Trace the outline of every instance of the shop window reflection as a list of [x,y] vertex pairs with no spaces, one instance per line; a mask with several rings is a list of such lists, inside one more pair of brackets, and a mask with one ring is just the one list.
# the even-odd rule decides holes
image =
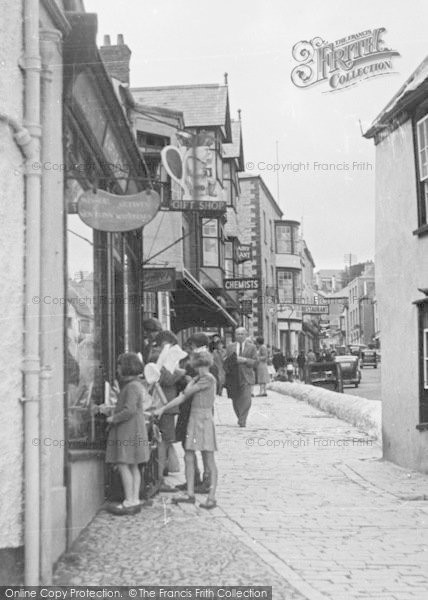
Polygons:
[[101,308],[101,299],[94,287],[94,232],[82,222],[77,214],[67,214],[67,239],[68,273],[66,316],[66,381],[68,432],[71,445],[89,447],[97,438],[97,426],[95,414],[95,405],[102,401],[102,380],[100,354],[101,344],[99,327],[97,327],[98,315]]

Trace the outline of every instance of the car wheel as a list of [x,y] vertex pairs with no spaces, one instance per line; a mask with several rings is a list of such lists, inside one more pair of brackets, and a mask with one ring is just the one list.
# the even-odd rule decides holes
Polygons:
[[359,384],[357,382],[355,385],[355,388],[358,388]]

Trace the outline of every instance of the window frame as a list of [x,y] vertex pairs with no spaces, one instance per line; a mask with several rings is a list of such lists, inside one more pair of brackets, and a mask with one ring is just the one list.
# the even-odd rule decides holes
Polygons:
[[[224,272],[226,278],[234,278],[236,273],[235,254],[235,245],[234,240],[226,239],[224,242]],[[232,272],[226,268],[226,261],[231,262],[232,266]],[[231,247],[231,256],[229,257],[227,256],[228,252],[227,251],[228,247]]]
[[[302,275],[301,270],[297,269],[281,267],[276,267],[276,285],[278,300],[278,302],[284,304],[288,303],[293,304],[298,304],[301,302],[302,284]],[[279,284],[279,275],[282,273],[289,273],[293,276],[291,277],[292,283],[292,300],[286,299],[281,298],[281,290],[283,289]],[[300,276],[300,282],[298,279]],[[299,283],[301,285],[296,285]]]
[[[285,255],[283,254],[298,256],[298,250],[297,246],[298,238],[298,225],[292,224],[288,224],[285,222],[276,222],[275,225],[275,253],[278,254]],[[279,251],[278,236],[278,229],[281,227],[286,227],[290,229],[290,252],[285,252]]]
[[[220,243],[221,241],[221,230],[220,223],[218,218],[206,217],[201,217],[201,265],[204,267],[212,267],[217,268],[222,266],[222,262],[221,247]],[[215,264],[208,263],[206,259],[205,240],[216,240],[217,260]],[[215,234],[204,233],[204,227],[209,223],[215,224]]]
[[[425,132],[426,138],[425,146],[421,148],[420,143],[419,126],[424,122],[428,125],[428,102],[424,102],[415,112],[413,116],[413,139],[415,158],[415,171],[417,194],[417,221],[418,227],[413,233],[417,235],[421,235],[428,234],[428,142],[428,127]],[[424,148],[427,153],[427,161],[426,165],[427,173],[425,177],[422,177],[421,152]]]
[[419,421],[420,425],[416,428],[423,430],[428,428],[428,297],[427,299],[417,303],[418,314],[418,318],[417,322],[418,326],[418,331],[419,349],[418,356],[419,378]]

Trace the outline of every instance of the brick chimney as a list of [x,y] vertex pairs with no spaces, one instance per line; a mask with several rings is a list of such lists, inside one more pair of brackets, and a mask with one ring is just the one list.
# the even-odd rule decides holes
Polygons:
[[109,35],[104,35],[104,44],[100,49],[101,57],[109,75],[123,83],[129,85],[130,63],[131,51],[128,46],[124,43],[124,38],[123,34],[118,34],[117,39],[117,44],[112,46]]

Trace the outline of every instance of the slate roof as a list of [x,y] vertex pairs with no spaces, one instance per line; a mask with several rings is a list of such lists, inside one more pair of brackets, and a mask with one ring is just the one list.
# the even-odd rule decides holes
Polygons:
[[419,88],[425,85],[425,95],[428,88],[428,55],[410,76],[375,119],[370,127],[363,135],[367,138],[373,137],[376,133],[384,128],[386,124],[392,120],[400,111],[404,110],[413,102],[418,101],[418,96]]
[[130,88],[136,102],[147,105],[163,107],[184,112],[185,127],[209,127],[216,126],[223,127],[227,141],[231,140],[228,94],[227,86],[216,84],[202,84],[198,85],[186,85]]
[[241,121],[237,120],[231,120],[232,142],[223,144],[223,158],[239,158],[241,153],[242,148],[241,141]]

